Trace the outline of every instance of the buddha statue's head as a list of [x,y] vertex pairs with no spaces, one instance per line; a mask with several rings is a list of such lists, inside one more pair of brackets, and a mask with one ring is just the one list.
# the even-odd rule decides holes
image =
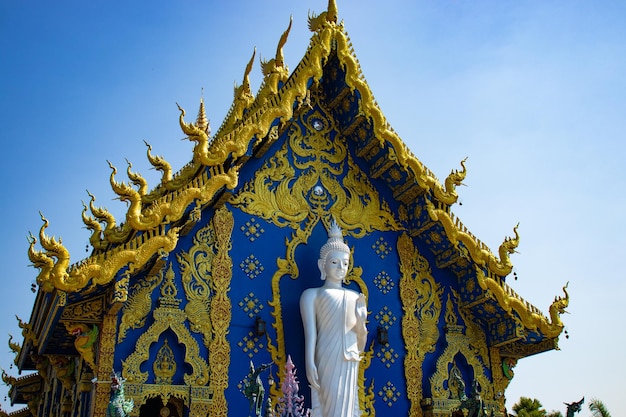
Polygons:
[[333,218],[328,233],[328,241],[320,248],[320,257],[318,261],[318,265],[320,270],[322,280],[326,279],[326,265],[330,260],[338,257],[342,259],[342,263],[349,259],[350,253],[350,249],[343,239],[342,231]]

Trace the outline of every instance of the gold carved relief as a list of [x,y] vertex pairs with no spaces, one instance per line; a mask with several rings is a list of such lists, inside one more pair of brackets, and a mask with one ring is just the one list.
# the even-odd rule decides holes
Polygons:
[[476,275],[478,283],[482,289],[491,293],[501,307],[508,313],[517,313],[520,317],[522,323],[527,330],[535,331],[539,330],[548,338],[556,338],[562,331],[564,326],[559,316],[564,312],[569,302],[569,297],[566,290],[567,284],[563,289],[566,297],[556,297],[550,308],[551,322],[537,309],[516,294],[506,283],[497,281],[494,278],[485,276],[482,270],[478,269]]
[[99,297],[93,299],[74,304],[69,305],[64,308],[61,320],[68,320],[88,322],[100,322],[103,313],[104,305],[104,297]]
[[229,254],[232,244],[231,238],[234,225],[234,219],[232,213],[224,206],[215,211],[212,223],[215,235],[215,255],[211,262],[212,274],[211,288],[214,294],[211,302],[210,317],[212,325],[212,340],[209,348],[210,378],[210,391],[214,393],[209,407],[211,416],[226,417],[228,413],[225,391],[228,386],[228,370],[230,363],[230,347],[227,336],[232,316],[232,306],[228,295],[232,277],[232,260]]
[[256,174],[254,179],[245,184],[240,191],[230,200],[233,205],[240,207],[247,213],[266,219],[281,227],[288,226],[296,230],[309,214],[326,212],[335,217],[343,229],[358,238],[377,230],[396,230],[400,228],[387,203],[382,200],[364,172],[354,162],[329,115],[322,110],[317,110],[300,116],[297,123],[293,122],[288,131],[288,140],[264,165]]
[[[465,333],[469,341],[470,348],[474,351],[474,356],[480,356],[485,367],[492,368],[490,364],[489,347],[488,349],[486,334],[477,323],[478,323],[477,319],[471,314],[470,310],[460,308],[459,313],[465,325]],[[456,292],[451,291],[458,304],[460,298]]]
[[[463,331],[466,327],[460,324],[454,310],[454,304],[458,304],[458,297],[453,293],[456,302],[454,303],[448,298],[446,305],[446,326],[448,330],[446,333],[446,338],[447,346],[437,361],[435,374],[430,379],[432,395],[434,399],[448,399],[451,395],[450,389],[444,389],[444,381],[450,381],[450,375],[449,366],[454,363],[454,357],[460,353],[474,370],[474,377],[478,382],[482,390],[481,395],[485,400],[493,400],[494,396],[493,387],[490,380],[485,373],[485,368],[489,366],[489,357],[481,357],[480,355],[487,355],[486,342],[479,329],[472,328],[466,335]],[[468,387],[472,381],[465,381]],[[467,323],[472,321],[468,319]]]
[[420,402],[422,395],[422,383],[423,375],[422,364],[426,354],[434,351],[439,335],[437,324],[440,317],[442,306],[441,298],[443,290],[440,285],[436,283],[432,275],[430,266],[425,258],[419,254],[411,239],[407,234],[403,233],[398,239],[397,246],[400,259],[400,266],[401,276],[399,284],[400,296],[403,310],[402,329],[406,352],[405,363],[405,374],[407,390],[407,396],[411,404],[409,415],[414,416],[423,416]]
[[173,351],[169,346],[168,338],[166,338],[163,345],[157,353],[153,366],[153,370],[155,377],[155,384],[171,384],[173,376],[175,375],[177,367]]
[[[144,326],[149,313],[152,311],[152,301],[151,296],[154,289],[162,283],[164,272],[162,269],[155,273],[150,273],[146,275],[145,279],[140,280],[131,287],[129,299],[124,305],[118,332],[118,343],[122,343],[129,329],[136,329]],[[163,266],[160,262],[158,266]]]
[[110,384],[104,382],[110,380],[111,373],[114,368],[114,360],[117,320],[117,315],[111,314],[105,314],[103,319],[101,333],[101,341],[99,344],[99,349],[96,376],[99,381],[104,381],[100,383],[95,384],[95,394],[94,417],[105,417],[106,411],[110,397]]
[[161,288],[160,306],[153,311],[154,322],[137,340],[134,352],[122,361],[123,376],[129,383],[142,384],[148,380],[148,372],[142,372],[139,367],[149,359],[149,349],[152,344],[158,342],[160,335],[170,328],[176,335],[180,343],[185,344],[185,362],[191,366],[192,372],[183,376],[186,385],[204,385],[208,383],[209,374],[208,365],[204,359],[200,356],[198,344],[185,326],[186,317],[184,312],[177,308],[181,300],[176,298],[177,292],[174,282],[174,273],[170,264]]
[[210,225],[198,231],[193,240],[193,245],[188,252],[182,253],[177,256],[181,270],[182,282],[186,297],[188,302],[185,307],[185,312],[190,323],[191,331],[202,334],[205,347],[209,347],[211,340],[212,332],[210,312],[212,263],[215,257],[214,248],[215,241],[213,229]]
[[375,415],[374,401],[375,397],[374,390],[374,382],[372,378],[369,387],[366,387],[365,370],[369,368],[372,359],[374,355],[374,344],[373,341],[368,349],[363,355],[359,367],[359,387],[363,387],[359,389],[359,401],[360,409],[363,410],[362,416],[374,417]]
[[49,292],[55,289],[68,292],[77,292],[84,288],[90,283],[92,287],[99,284],[103,285],[109,283],[121,268],[128,266],[132,270],[142,267],[156,254],[162,255],[170,252],[175,248],[178,241],[179,228],[173,227],[159,226],[109,251],[97,254],[76,265],[70,266],[70,258],[68,250],[58,241],[53,237],[49,237],[45,234],[45,230],[48,226],[48,221],[42,216],[43,224],[39,233],[40,242],[44,251],[35,250],[36,239],[32,234],[29,238],[29,245],[28,256],[34,266],[41,270],[36,280],[44,291]]
[[[501,357],[500,352],[498,348],[492,347],[490,350],[490,355],[492,363],[492,369],[493,384],[495,396],[494,400],[498,401],[502,409],[504,409],[505,403],[505,398],[504,394],[506,389],[511,381],[513,377],[512,367],[515,366],[517,360],[509,357],[505,358]],[[506,368],[506,375],[504,371]]]

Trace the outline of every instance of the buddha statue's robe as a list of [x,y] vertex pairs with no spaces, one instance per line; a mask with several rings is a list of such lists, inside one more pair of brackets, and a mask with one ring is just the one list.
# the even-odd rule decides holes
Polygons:
[[317,332],[317,341],[315,349],[315,362],[317,367],[320,387],[319,391],[312,388],[312,417],[357,417],[361,415],[358,398],[358,371],[360,356],[355,329],[356,321],[355,312],[356,304],[359,294],[351,290],[343,288],[318,288],[315,300],[315,309]]

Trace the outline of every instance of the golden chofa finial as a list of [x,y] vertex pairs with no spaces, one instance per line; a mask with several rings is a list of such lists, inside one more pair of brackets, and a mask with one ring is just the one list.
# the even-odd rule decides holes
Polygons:
[[561,314],[567,313],[566,309],[569,305],[569,295],[566,289],[567,289],[569,282],[567,282],[565,286],[562,288],[565,295],[564,297],[557,296],[552,304],[550,305],[549,310],[551,321],[551,325],[555,327],[560,331],[564,326],[560,318]]
[[31,234],[28,239],[29,243],[28,255],[32,265],[40,270],[37,279],[37,283],[41,286],[44,291],[49,292],[53,290],[55,281],[64,279],[67,275],[67,270],[70,260],[70,256],[68,250],[63,246],[60,237],[58,243],[54,237],[49,237],[44,233],[49,224],[48,220],[40,213],[43,224],[40,229],[39,236],[40,243],[44,251],[38,251],[33,248],[37,241],[35,237]]
[[206,115],[204,103],[203,96],[201,96],[199,109],[195,125],[209,136],[210,136],[210,123]]
[[158,155],[154,156],[151,154],[152,146],[148,142],[144,140],[144,142],[147,147],[147,158],[150,163],[154,168],[162,173],[161,183],[166,183],[172,179],[172,170],[171,166],[163,157]]
[[316,32],[321,29],[324,25],[328,23],[332,24],[336,24],[338,19],[338,12],[337,5],[335,0],[329,0],[327,11],[323,12],[318,16],[314,14],[309,13],[308,22],[309,29],[313,32]]
[[275,58],[265,61],[261,60],[262,72],[267,77],[274,73],[283,69],[288,72],[284,63],[284,59],[283,48],[287,41],[290,30],[292,26],[293,17],[290,17],[290,22],[287,28],[283,33],[280,38],[277,47],[276,54]]
[[275,56],[276,62],[276,67],[285,67],[283,48],[287,41],[291,28],[292,28],[293,16],[290,16],[290,21],[287,29],[283,33],[280,38],[277,46],[276,57]]
[[[290,22],[287,29],[282,34],[277,47],[276,56],[268,61],[261,60],[262,71],[264,76],[264,83],[271,93],[272,94],[277,94],[280,82],[285,83],[289,76],[289,71],[284,60],[283,47],[286,43],[292,24],[293,19],[290,16]],[[260,92],[259,97],[263,98],[264,93]]]
[[15,353],[19,353],[21,349],[21,347],[19,343],[17,343],[13,342],[13,337],[10,333],[9,335],[8,344],[11,351]]
[[335,23],[336,25],[338,18],[338,11],[337,7],[336,0],[329,0],[329,1],[326,18],[329,23]]
[[139,195],[144,196],[147,192],[148,188],[148,184],[146,180],[137,172],[131,171],[132,167],[132,163],[126,158],[127,166],[127,174],[130,181],[137,187]]
[[256,47],[255,47],[252,55],[245,69],[242,84],[240,87],[235,84],[234,91],[234,96],[235,100],[247,99],[252,97],[252,94],[249,76],[251,72],[256,54]]

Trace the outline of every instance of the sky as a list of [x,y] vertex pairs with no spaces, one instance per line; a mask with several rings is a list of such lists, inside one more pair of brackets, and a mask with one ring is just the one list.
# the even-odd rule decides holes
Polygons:
[[[442,180],[466,157],[468,173],[453,211],[472,233],[495,251],[519,221],[520,246],[512,258],[517,279],[508,281],[516,292],[544,312],[569,281],[570,312],[562,317],[569,337],[561,336],[560,349],[520,360],[506,394],[508,409],[523,396],[540,399],[546,410],[566,411],[563,403],[599,398],[616,417],[626,416],[619,408],[623,401],[626,335],[620,326],[626,314],[624,260],[626,188],[621,180],[626,152],[626,5],[623,1],[485,0],[338,0],[338,7],[364,75],[388,122],[418,158]],[[29,266],[27,236],[41,227],[40,210],[51,223],[46,233],[62,238],[75,263],[85,257],[89,235],[81,219],[82,201],[88,201],[87,189],[119,219],[125,212],[125,205],[112,197],[107,159],[123,171],[126,157],[155,187],[159,178],[147,162],[145,140],[177,170],[191,159],[193,146],[179,129],[177,102],[193,121],[202,96],[215,132],[231,106],[234,83],[240,84],[246,64],[256,46],[257,58],[251,77],[254,92],[262,80],[258,58],[272,59],[279,38],[293,16],[293,27],[284,51],[288,68],[294,69],[308,47],[307,13],[325,11],[326,0],[206,1],[0,1],[0,175],[4,189],[0,212],[2,283],[0,340],[10,333],[22,342],[15,314],[28,321],[35,295],[29,290],[38,270]],[[14,356],[7,347],[0,350],[0,366],[8,371]],[[10,408],[4,397],[5,387],[0,387],[0,406]],[[580,416],[591,415],[586,404]]]

